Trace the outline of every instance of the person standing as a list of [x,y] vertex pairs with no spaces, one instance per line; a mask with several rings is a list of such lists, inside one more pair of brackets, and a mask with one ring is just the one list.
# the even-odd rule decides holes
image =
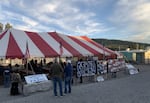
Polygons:
[[[12,82],[10,91],[10,95],[16,95],[20,94],[19,91],[19,84],[21,84],[21,80],[22,82],[21,77],[17,69],[16,71],[13,71],[11,75]],[[20,92],[21,92],[21,91],[20,90]]]
[[73,68],[71,62],[71,60],[67,60],[67,63],[64,70],[64,74],[65,88],[64,93],[67,94],[67,93],[71,93],[71,84],[72,80]]
[[8,67],[7,65],[4,69],[3,75],[4,77],[4,87],[8,88],[9,86],[10,88],[11,76],[11,69],[10,64]]
[[57,82],[59,84],[59,88],[60,96],[63,96],[62,87],[62,80],[63,70],[62,66],[58,63],[57,59],[55,59],[54,62],[50,67],[50,72],[52,79],[53,83],[53,87],[54,95],[57,96],[58,95],[57,92]]

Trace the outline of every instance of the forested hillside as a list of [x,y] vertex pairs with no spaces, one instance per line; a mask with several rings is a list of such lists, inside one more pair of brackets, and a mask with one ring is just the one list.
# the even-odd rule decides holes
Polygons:
[[148,46],[150,46],[150,44],[143,43],[133,42],[127,41],[115,40],[101,39],[91,39],[95,41],[96,41],[96,42],[101,44],[108,48],[110,48],[112,50],[118,50],[116,51],[121,50],[127,50],[125,49],[130,48],[130,50],[139,49],[144,49]]

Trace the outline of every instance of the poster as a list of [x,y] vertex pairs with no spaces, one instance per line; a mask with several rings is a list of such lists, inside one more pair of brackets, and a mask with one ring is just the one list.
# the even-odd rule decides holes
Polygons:
[[48,80],[46,74],[38,74],[34,75],[31,75],[25,76],[25,80],[27,84],[38,83],[38,82],[47,81]]
[[97,61],[97,73],[102,74],[106,73],[107,72],[106,69],[106,65],[102,62],[104,61]]
[[95,61],[80,61],[78,62],[77,63],[77,77],[81,77],[81,75],[84,76],[90,76],[95,75],[96,71],[96,65]]

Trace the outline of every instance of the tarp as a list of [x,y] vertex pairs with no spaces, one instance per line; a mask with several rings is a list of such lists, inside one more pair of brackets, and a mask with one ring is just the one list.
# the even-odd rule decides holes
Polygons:
[[30,57],[56,57],[61,56],[61,57],[80,56],[93,56],[104,55],[109,56],[115,53],[113,52],[107,48],[104,47],[85,36],[71,36],[62,34],[55,32],[36,32],[24,31],[11,28],[1,33],[0,38],[0,57],[3,58],[22,58],[26,55],[25,54],[28,46],[28,52],[29,50]]

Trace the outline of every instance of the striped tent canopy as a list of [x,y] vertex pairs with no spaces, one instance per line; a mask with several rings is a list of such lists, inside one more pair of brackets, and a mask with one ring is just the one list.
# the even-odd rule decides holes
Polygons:
[[28,49],[31,58],[32,57],[57,57],[59,56],[64,57],[83,56],[95,56],[104,55],[108,56],[115,55],[115,54],[112,50],[108,49],[97,43],[85,36],[73,36],[65,35],[55,32],[36,32],[24,31],[11,28],[12,29],[9,29],[0,34],[0,58],[9,58],[13,59],[14,58],[22,58],[24,57],[27,50]]

